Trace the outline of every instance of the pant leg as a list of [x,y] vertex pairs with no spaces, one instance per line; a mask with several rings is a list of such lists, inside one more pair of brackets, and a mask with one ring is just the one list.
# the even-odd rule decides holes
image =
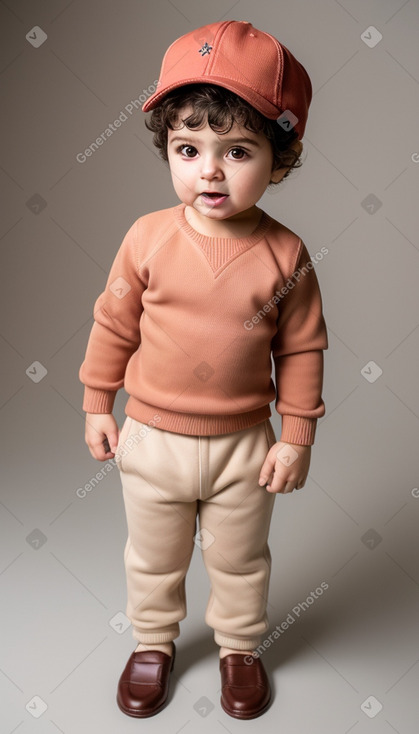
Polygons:
[[258,485],[260,469],[270,448],[277,440],[269,420],[245,430],[226,435],[204,439],[202,445],[202,465],[207,467],[207,496],[199,502],[200,530],[203,558],[212,586],[205,618],[206,623],[214,629],[214,639],[220,645],[240,650],[256,648],[260,643],[268,627],[267,607],[271,565],[271,557],[268,541],[269,528],[276,495],[268,492]]
[[128,530],[128,536],[124,556],[127,584],[127,614],[133,626],[133,638],[146,644],[167,642],[179,636],[179,621],[186,617],[185,576],[189,566],[194,546],[193,538],[196,532],[197,501],[195,497],[197,482],[196,438],[160,430],[128,418],[129,424],[123,427],[120,438],[125,447],[118,446],[120,476],[122,484]]

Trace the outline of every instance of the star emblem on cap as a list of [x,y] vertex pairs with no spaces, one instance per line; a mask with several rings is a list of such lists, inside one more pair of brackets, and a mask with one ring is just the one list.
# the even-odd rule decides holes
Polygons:
[[206,42],[205,42],[203,46],[199,49],[199,53],[203,56],[207,54],[209,55],[213,47],[211,46]]

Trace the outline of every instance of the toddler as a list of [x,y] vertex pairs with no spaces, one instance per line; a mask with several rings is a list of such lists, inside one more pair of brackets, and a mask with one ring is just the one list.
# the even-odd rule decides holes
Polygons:
[[[153,111],[147,126],[154,134],[153,141],[168,166],[180,204],[139,217],[128,230],[112,265],[106,286],[94,305],[94,321],[79,377],[84,386],[85,439],[92,456],[100,462],[115,457],[120,473],[128,530],[124,557],[128,592],[127,611],[137,644],[118,682],[117,703],[129,717],[151,717],[166,704],[180,621],[186,617],[185,579],[195,544],[201,549],[211,588],[205,618],[219,647],[222,709],[233,718],[250,719],[265,713],[272,699],[269,681],[260,656],[255,651],[268,629],[267,606],[271,566],[268,536],[275,497],[305,486],[318,418],[326,412],[322,398],[323,350],[329,348],[319,285],[308,250],[297,234],[256,206],[269,185],[279,184],[300,161],[303,136],[313,89],[306,71],[287,48],[270,35],[243,21],[223,21],[202,27],[177,39],[165,53],[156,91],[144,102],[143,111]],[[111,412],[117,392],[123,386],[129,394],[121,433]],[[280,441],[272,429],[270,401],[282,417]],[[273,358],[276,385],[271,379]]]

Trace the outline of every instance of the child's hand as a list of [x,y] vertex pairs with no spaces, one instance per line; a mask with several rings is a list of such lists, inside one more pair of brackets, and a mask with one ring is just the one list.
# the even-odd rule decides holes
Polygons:
[[112,414],[94,414],[86,413],[85,436],[85,441],[89,448],[91,455],[100,462],[114,457],[119,441],[119,431],[118,426]]
[[[272,446],[268,453],[264,463],[261,469],[259,483],[262,486],[267,484],[266,488],[268,492],[279,493],[287,493],[304,486],[308,473],[311,455],[311,446],[299,445],[279,441]],[[271,484],[267,483],[273,473],[273,478]]]

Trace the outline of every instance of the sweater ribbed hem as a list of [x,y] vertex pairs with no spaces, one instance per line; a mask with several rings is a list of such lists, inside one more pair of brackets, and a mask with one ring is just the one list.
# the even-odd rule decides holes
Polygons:
[[125,408],[126,415],[141,423],[152,425],[164,430],[187,435],[198,435],[203,436],[226,434],[245,429],[262,422],[271,416],[269,404],[253,411],[234,415],[208,415],[180,413],[151,406],[130,395]]
[[284,442],[302,445],[313,445],[314,443],[317,424],[317,419],[314,419],[289,415],[282,415],[282,428],[280,440]]
[[117,391],[109,391],[91,388],[92,387],[85,386],[83,404],[82,409],[88,413],[97,414],[107,414],[112,413],[114,403]]

